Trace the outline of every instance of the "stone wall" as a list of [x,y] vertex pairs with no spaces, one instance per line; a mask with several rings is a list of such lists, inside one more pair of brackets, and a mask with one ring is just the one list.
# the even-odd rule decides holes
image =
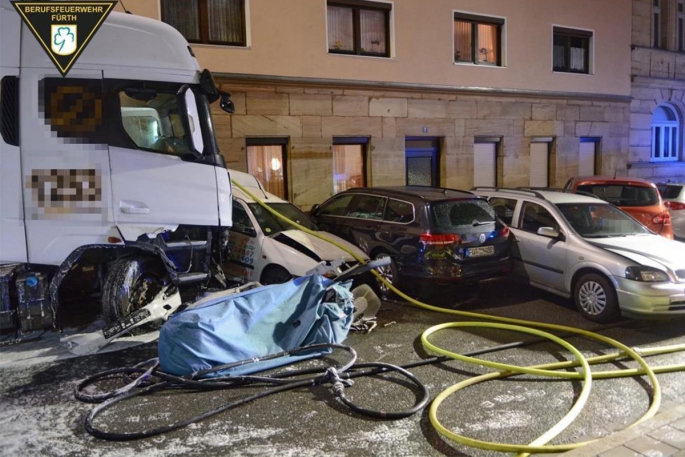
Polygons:
[[221,89],[231,93],[236,109],[235,114],[228,115],[213,107],[220,148],[230,168],[246,171],[246,138],[285,137],[289,139],[286,153],[289,164],[289,200],[305,210],[331,196],[333,189],[331,145],[335,136],[364,136],[370,138],[367,164],[368,186],[405,185],[404,137],[432,137],[441,139],[440,164],[440,186],[467,189],[473,186],[473,152],[474,136],[501,137],[501,167],[498,185],[511,187],[528,185],[530,141],[532,137],[553,137],[550,185],[561,186],[578,172],[579,137],[601,137],[602,174],[625,173],[630,115],[630,103],[538,97],[531,98],[409,91],[393,91],[272,85],[261,83],[239,83],[222,81]]

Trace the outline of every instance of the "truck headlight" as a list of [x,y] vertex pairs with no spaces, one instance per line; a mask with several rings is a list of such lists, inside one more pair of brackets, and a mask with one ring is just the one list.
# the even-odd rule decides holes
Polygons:
[[637,281],[650,282],[666,282],[670,280],[668,276],[665,272],[653,268],[636,266],[626,268],[626,278]]

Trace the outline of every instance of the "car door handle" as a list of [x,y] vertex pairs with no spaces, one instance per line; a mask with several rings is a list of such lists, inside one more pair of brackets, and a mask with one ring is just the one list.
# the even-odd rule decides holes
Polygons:
[[120,201],[120,211],[125,214],[146,214],[150,213],[150,209],[143,202]]

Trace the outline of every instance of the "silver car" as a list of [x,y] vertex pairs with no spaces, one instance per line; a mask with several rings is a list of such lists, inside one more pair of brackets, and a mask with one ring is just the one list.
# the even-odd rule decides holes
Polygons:
[[685,243],[670,240],[654,234],[630,216],[614,206],[596,198],[561,191],[476,188],[474,192],[487,198],[502,221],[509,225],[515,239],[513,254],[516,271],[526,277],[532,285],[565,297],[572,297],[578,310],[590,320],[607,323],[622,314],[635,317],[650,315],[685,315]]

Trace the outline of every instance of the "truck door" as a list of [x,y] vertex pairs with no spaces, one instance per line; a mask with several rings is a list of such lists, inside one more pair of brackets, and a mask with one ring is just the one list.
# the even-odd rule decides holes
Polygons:
[[[113,128],[116,132],[110,142],[110,155],[113,209],[115,221],[127,240],[135,239],[142,234],[180,225],[207,226],[219,226],[217,178],[214,165],[203,162],[204,145],[202,141],[201,127],[194,91],[179,83],[147,82],[119,80],[105,80],[108,94],[112,99]],[[185,89],[185,95],[178,94]]]
[[23,200],[29,263],[60,265],[70,253],[80,246],[91,244],[104,244],[112,233],[113,221],[110,196],[109,162],[101,71],[73,68],[65,78],[51,65],[33,37],[22,41],[22,67],[19,79],[20,89],[20,128]]

